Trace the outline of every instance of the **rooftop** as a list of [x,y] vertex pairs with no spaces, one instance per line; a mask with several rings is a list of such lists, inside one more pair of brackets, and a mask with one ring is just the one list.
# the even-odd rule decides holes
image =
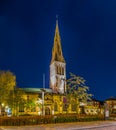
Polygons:
[[24,88],[22,89],[26,92],[37,93],[41,93],[43,89],[44,90],[46,91],[44,92],[52,93],[52,89],[46,88],[42,89],[44,88]]

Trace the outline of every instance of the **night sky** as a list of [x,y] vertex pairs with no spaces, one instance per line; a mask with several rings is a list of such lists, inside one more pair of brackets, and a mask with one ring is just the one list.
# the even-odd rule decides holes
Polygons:
[[13,72],[16,76],[17,80],[17,86],[22,87],[26,87],[41,88],[43,84],[42,80],[44,72],[46,79],[46,87],[49,88],[49,66],[50,62],[54,36],[56,20],[56,15],[58,15],[60,35],[62,44],[63,54],[65,58],[67,66],[67,79],[69,76],[69,71],[77,75],[84,77],[85,80],[90,89],[90,93],[94,94],[94,98],[100,100],[104,100],[112,96],[116,96],[116,0],[45,0],[0,0],[0,70],[9,70]]

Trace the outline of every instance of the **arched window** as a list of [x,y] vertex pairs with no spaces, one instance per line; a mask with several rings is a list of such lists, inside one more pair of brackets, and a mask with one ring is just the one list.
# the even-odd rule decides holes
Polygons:
[[60,72],[60,68],[61,67],[57,66],[57,74],[61,73]]
[[62,75],[64,75],[64,68],[62,66]]
[[24,112],[24,105],[19,105],[19,112]]
[[56,71],[57,75],[58,73],[59,69],[58,71],[58,66],[56,66]]
[[60,73],[62,76],[62,66],[60,66]]
[[71,111],[76,111],[77,109],[77,104],[71,104]]
[[54,111],[58,111],[58,106],[56,102],[54,104]]
[[66,103],[64,103],[63,106],[63,111],[67,111],[67,107],[68,107]]
[[61,66],[59,66],[59,74],[61,74]]
[[27,102],[29,99],[29,95],[27,95]]

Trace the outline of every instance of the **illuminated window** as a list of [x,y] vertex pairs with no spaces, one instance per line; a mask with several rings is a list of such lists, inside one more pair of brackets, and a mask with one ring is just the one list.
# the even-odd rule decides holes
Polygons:
[[71,104],[71,111],[76,111],[77,109],[77,104]]
[[29,100],[29,95],[27,95],[27,100]]
[[63,111],[67,111],[67,104],[63,104]]
[[62,73],[64,76],[64,68],[62,66]]
[[24,112],[24,105],[19,105],[19,112]]
[[60,66],[58,66],[58,74],[60,74]]
[[59,70],[58,66],[56,67],[57,71],[57,75],[59,71]]
[[58,111],[58,107],[57,103],[54,103],[54,111]]

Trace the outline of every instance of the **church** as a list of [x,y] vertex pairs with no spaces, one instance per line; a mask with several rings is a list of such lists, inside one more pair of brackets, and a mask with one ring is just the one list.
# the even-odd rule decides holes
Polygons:
[[[72,102],[71,104],[67,105],[66,94],[67,89],[66,86],[66,62],[63,55],[62,49],[60,36],[58,24],[58,20],[56,20],[56,26],[55,30],[54,41],[52,51],[52,56],[50,64],[50,87],[48,88],[23,88],[24,92],[25,90],[25,95],[23,96],[25,100],[29,101],[33,99],[34,103],[35,101],[34,105],[29,105],[31,106],[29,108],[24,107],[26,106],[19,105],[19,110],[18,114],[20,115],[24,115],[28,114],[33,115],[47,115],[66,114],[72,114],[77,113],[77,102]],[[103,113],[102,105],[101,105],[99,101],[95,100],[91,101],[89,104],[85,106],[80,105],[79,109],[79,113],[83,113],[90,114],[94,115],[99,113]],[[93,105],[94,104],[96,105]]]

